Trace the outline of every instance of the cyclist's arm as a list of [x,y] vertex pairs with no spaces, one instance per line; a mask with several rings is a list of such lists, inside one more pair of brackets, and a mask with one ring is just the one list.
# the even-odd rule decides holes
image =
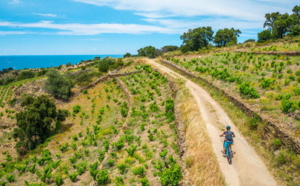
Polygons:
[[224,134],[224,131],[220,136],[221,138]]
[[235,137],[235,134],[233,132],[233,137]]

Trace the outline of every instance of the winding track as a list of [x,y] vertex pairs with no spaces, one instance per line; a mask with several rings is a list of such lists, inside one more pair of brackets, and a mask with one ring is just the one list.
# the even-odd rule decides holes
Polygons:
[[[218,103],[202,88],[198,85],[168,68],[155,62],[154,60],[149,59],[148,62],[171,76],[178,79],[178,78],[186,80],[186,87],[190,90],[196,101],[204,122],[206,123],[207,130],[212,142],[213,149],[217,157],[220,167],[225,179],[227,185],[232,185],[236,186],[240,185],[259,186],[273,186],[278,184],[276,182],[268,171],[262,160],[258,156],[255,151],[247,142],[239,131]],[[224,158],[221,152],[224,139],[219,137],[222,132],[220,128],[224,129],[228,125],[232,126],[232,130],[235,134],[234,144],[233,149],[236,153],[234,156],[232,165],[229,165],[226,158]]]

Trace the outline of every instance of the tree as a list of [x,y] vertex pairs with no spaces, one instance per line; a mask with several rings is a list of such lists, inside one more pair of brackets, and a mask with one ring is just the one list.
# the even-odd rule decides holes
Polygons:
[[237,43],[237,38],[241,33],[241,31],[239,29],[235,30],[234,28],[228,29],[229,28],[225,28],[223,29],[219,29],[214,37],[214,41],[213,41],[218,47],[235,44]]
[[167,45],[161,48],[161,52],[164,53],[176,50],[178,49],[178,46],[171,45]]
[[244,41],[244,43],[255,42],[255,39],[246,39],[248,40]]
[[263,26],[264,28],[267,27],[271,30],[273,29],[275,21],[278,20],[278,19],[280,15],[280,13],[278,12],[272,12],[274,13],[269,13],[265,14],[266,21],[265,21]]
[[300,6],[297,5],[292,9],[293,13],[294,14],[290,15],[290,20],[292,25],[290,29],[289,28],[290,35],[295,36],[300,35]]
[[20,155],[24,155],[28,150],[31,150],[41,143],[43,143],[51,134],[53,130],[52,126],[53,122],[61,122],[65,120],[68,113],[66,110],[58,110],[57,112],[56,106],[53,100],[52,100],[47,96],[43,95],[36,98],[28,95],[20,105],[25,108],[20,112],[16,114],[17,126],[13,132],[13,137],[18,140],[16,147],[17,151]]
[[184,32],[183,35],[180,36],[180,39],[183,40],[183,46],[182,44],[181,49],[183,52],[192,51],[196,51],[200,49],[207,48],[208,48],[209,44],[213,39],[213,33],[214,33],[211,27],[198,27],[200,28],[190,29],[189,28],[188,32]]
[[107,72],[109,68],[109,66],[113,65],[115,62],[115,60],[110,57],[105,57],[107,58],[104,58],[99,61],[98,68],[100,72]]
[[154,47],[150,45],[151,46],[147,46],[143,48],[140,48],[138,51],[138,56],[153,58],[155,58],[157,56],[155,47]]
[[125,58],[130,57],[131,57],[131,54],[127,52],[123,57]]
[[288,13],[282,14],[281,14],[278,12],[269,13],[265,14],[265,16],[266,20],[264,24],[264,29],[266,26],[270,30],[272,34],[272,38],[276,39],[279,38],[283,38],[286,34],[290,33],[290,35],[296,35],[300,34],[300,30],[299,26],[300,18],[299,11],[300,13],[300,6],[295,6],[292,11],[293,11],[293,14],[289,15]]
[[67,100],[70,97],[71,93],[71,89],[73,85],[73,83],[66,77],[60,74],[59,72],[52,69],[53,70],[48,71],[46,75],[48,78],[46,81],[45,85],[45,89],[56,98],[61,99]]
[[20,75],[19,75],[17,79],[20,80],[22,80],[32,78],[35,76],[35,73],[31,71],[22,71]]
[[259,43],[264,42],[270,40],[272,37],[271,31],[269,30],[263,30],[262,32],[258,33],[258,41],[256,42],[261,42]]

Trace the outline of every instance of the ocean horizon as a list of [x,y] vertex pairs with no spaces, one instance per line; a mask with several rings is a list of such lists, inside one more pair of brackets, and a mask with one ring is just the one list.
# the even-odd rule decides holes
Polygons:
[[100,57],[101,59],[106,57],[109,56],[113,58],[120,58],[124,56],[120,54],[115,54],[113,55],[26,55],[4,56],[0,56],[0,70],[10,68],[10,67],[16,70],[19,70],[27,68],[38,68],[57,67],[66,64],[70,62],[73,65],[78,63],[82,60],[87,61],[85,60],[93,59],[96,57]]

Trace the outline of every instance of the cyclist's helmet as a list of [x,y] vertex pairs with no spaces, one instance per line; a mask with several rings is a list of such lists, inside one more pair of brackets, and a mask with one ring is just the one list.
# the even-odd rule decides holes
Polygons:
[[232,128],[229,126],[227,126],[226,129],[229,130]]

